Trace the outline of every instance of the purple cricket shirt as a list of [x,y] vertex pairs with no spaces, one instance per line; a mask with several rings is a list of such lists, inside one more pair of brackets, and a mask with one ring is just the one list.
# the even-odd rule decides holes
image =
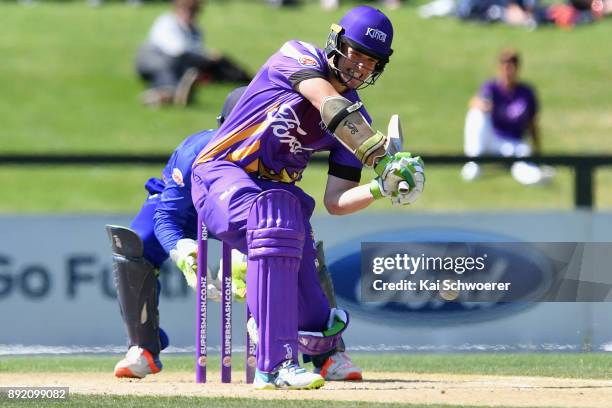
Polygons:
[[[335,166],[349,170],[350,176],[345,178],[357,181],[363,164],[326,129],[321,120],[320,112],[294,88],[304,73],[324,78],[329,76],[329,65],[324,51],[308,43],[293,40],[285,43],[278,52],[271,56],[256,75],[215,137],[200,153],[194,165],[217,160],[226,160],[236,164],[250,174],[254,174],[261,178],[290,183],[300,180],[310,158],[315,151],[330,150],[330,170]],[[342,95],[353,102],[359,101],[359,95],[353,90],[348,90]],[[367,120],[372,121],[363,106],[361,112]]]
[[513,90],[504,89],[497,80],[489,80],[482,85],[479,96],[484,99],[492,103],[492,121],[495,134],[500,137],[506,139],[521,140],[529,124],[538,112],[539,107],[537,99],[533,90],[529,85],[522,83],[518,83]]

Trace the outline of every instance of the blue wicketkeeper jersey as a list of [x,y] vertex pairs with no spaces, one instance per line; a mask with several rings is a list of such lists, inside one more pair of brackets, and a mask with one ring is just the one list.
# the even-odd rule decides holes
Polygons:
[[139,214],[131,225],[143,240],[145,247],[145,257],[157,265],[162,259],[166,259],[170,250],[175,248],[177,241],[183,238],[190,238],[195,239],[197,232],[197,214],[192,202],[191,189],[191,172],[193,163],[197,155],[211,139],[215,134],[216,130],[213,129],[199,132],[188,137],[176,148],[162,172],[162,179],[156,178],[149,179],[145,185],[150,195]]

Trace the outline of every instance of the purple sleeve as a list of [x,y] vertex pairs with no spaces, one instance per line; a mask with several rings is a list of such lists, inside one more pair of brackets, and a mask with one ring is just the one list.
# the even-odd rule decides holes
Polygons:
[[489,101],[493,101],[493,88],[494,84],[493,81],[486,81],[481,87],[478,94],[482,99]]
[[307,43],[293,40],[287,42],[283,45],[278,53],[273,56],[269,62],[269,74],[270,80],[284,88],[293,89],[295,84],[295,78],[306,72],[316,76],[326,77],[327,63],[324,59],[322,53],[315,47]]

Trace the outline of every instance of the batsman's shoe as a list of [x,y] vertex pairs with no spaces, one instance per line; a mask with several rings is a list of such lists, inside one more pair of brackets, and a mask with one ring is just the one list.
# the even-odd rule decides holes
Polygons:
[[320,388],[324,385],[325,381],[321,375],[309,372],[291,360],[286,360],[277,371],[270,373],[264,373],[256,370],[255,378],[253,384],[255,389],[260,390],[287,389],[291,390],[314,389]]
[[256,370],[253,383],[253,387],[257,390],[275,390],[276,388],[274,381],[274,375],[270,373],[266,373],[259,371],[257,368]]
[[349,356],[344,352],[337,352],[329,357],[321,368],[315,368],[314,372],[321,375],[325,380],[334,381],[362,381],[362,369],[353,363]]
[[115,376],[119,378],[143,378],[149,374],[155,374],[161,371],[162,367],[162,364],[158,356],[154,356],[147,350],[133,345],[128,351],[124,359],[123,359],[116,364],[114,371]]

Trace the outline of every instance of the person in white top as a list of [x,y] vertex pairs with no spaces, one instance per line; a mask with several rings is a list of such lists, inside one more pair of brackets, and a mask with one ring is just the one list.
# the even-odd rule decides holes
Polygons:
[[244,84],[250,82],[251,76],[228,58],[208,49],[204,44],[201,30],[197,27],[197,18],[202,6],[202,0],[173,0],[173,11],[163,14],[156,19],[145,42],[139,49],[136,59],[136,69],[140,77],[148,84],[149,89],[142,94],[143,103],[150,105],[162,105],[174,102],[179,105],[185,105],[191,101],[195,87],[199,83],[211,81],[229,81]]

